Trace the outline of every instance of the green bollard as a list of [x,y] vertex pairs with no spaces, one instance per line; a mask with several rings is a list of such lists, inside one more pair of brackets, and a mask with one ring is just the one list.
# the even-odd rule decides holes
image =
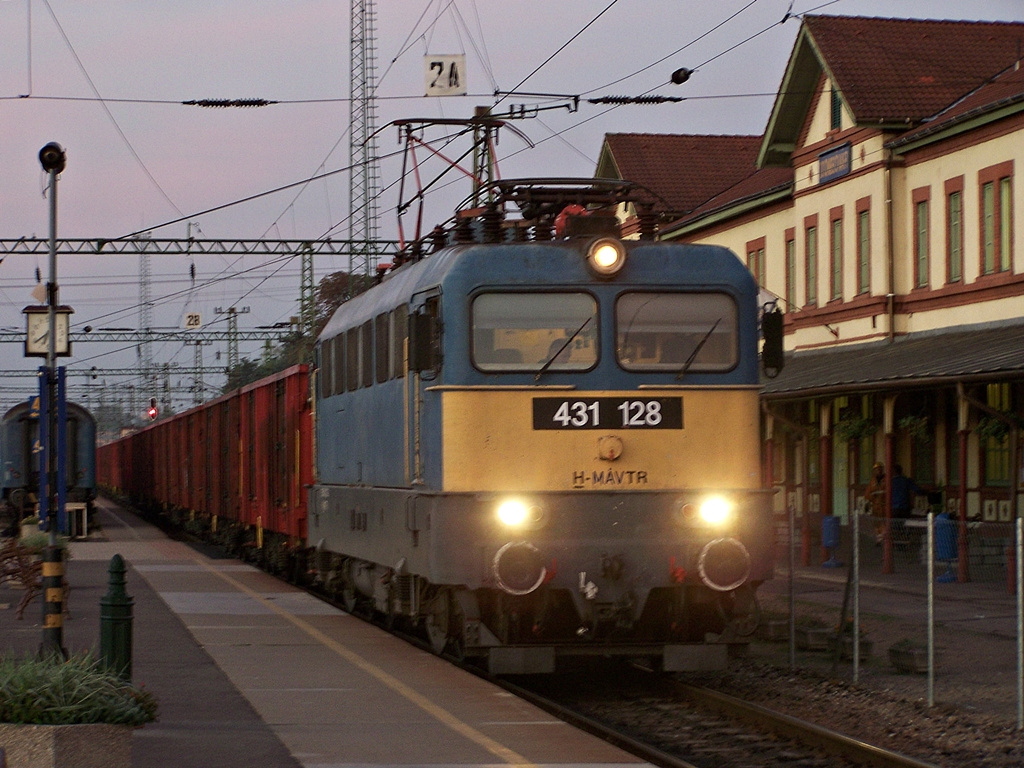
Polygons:
[[126,568],[122,555],[116,554],[111,559],[109,569],[108,591],[100,600],[100,657],[104,666],[126,680],[131,680],[132,649],[133,598],[125,592]]

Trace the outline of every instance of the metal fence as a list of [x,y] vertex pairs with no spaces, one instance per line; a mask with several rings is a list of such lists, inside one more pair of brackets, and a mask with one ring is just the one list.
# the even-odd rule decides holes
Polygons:
[[875,517],[854,514],[846,526],[836,518],[826,518],[810,531],[792,518],[779,521],[779,555],[775,582],[767,590],[776,611],[766,610],[761,632],[788,643],[789,662],[796,666],[831,665],[834,672],[840,668],[859,682],[895,683],[931,704],[946,702],[982,712],[1016,718],[1018,728],[1024,728],[1024,606],[1017,586],[1021,579],[1022,520],[1004,523],[957,520],[929,513],[927,517],[891,521],[887,532]]

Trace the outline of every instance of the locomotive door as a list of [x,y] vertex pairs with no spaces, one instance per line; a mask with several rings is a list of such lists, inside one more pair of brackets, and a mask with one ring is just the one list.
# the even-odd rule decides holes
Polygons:
[[407,481],[420,485],[423,481],[423,435],[421,427],[423,415],[424,391],[439,375],[442,362],[441,339],[440,288],[435,288],[415,295],[411,303],[408,322],[408,370],[405,410],[407,416],[406,431]]

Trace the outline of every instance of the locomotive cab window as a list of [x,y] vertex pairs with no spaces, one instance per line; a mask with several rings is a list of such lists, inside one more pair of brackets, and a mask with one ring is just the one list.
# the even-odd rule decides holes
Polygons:
[[733,369],[738,361],[738,311],[734,300],[728,294],[717,292],[700,293],[684,292],[633,292],[621,294],[616,303],[616,347],[619,364],[628,371],[674,371],[680,375],[686,372],[724,372]]
[[597,330],[597,301],[587,293],[548,293],[494,292],[479,294],[472,302],[472,349],[474,365],[481,371],[587,371],[596,364],[598,353]]

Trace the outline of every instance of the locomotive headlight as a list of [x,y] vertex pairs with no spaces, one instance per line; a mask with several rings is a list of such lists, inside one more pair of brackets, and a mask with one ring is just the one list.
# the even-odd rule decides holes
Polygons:
[[498,518],[505,526],[517,528],[522,526],[528,520],[529,509],[526,503],[518,499],[506,499],[498,505],[496,512]]
[[732,518],[735,507],[734,503],[728,499],[722,496],[715,495],[707,498],[702,501],[699,507],[699,515],[702,521],[708,524],[716,526],[721,526],[725,524]]
[[591,243],[587,252],[587,262],[589,267],[597,276],[607,278],[615,275],[621,270],[625,262],[625,246],[619,241],[612,238],[599,238]]
[[544,526],[545,520],[545,514],[541,507],[518,498],[508,498],[501,501],[496,508],[496,516],[501,523],[509,528],[533,530]]

